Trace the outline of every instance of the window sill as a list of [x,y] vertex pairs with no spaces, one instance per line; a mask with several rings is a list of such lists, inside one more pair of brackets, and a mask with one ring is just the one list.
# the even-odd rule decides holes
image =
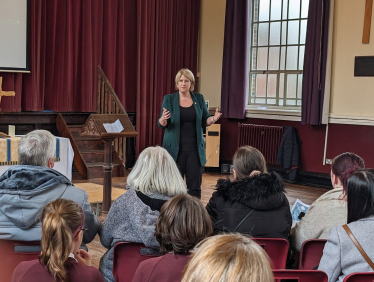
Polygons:
[[247,106],[246,109],[246,118],[250,118],[269,119],[278,120],[297,121],[301,121],[301,108],[286,108],[278,107],[270,108],[254,106]]

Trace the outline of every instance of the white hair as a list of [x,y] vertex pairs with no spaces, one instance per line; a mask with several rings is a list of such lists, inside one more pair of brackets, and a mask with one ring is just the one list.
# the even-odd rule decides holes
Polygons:
[[21,138],[18,145],[18,163],[21,165],[30,165],[48,167],[48,162],[50,158],[55,158],[56,149],[56,140],[54,136],[48,131],[44,130],[34,130]]
[[149,195],[154,193],[158,193],[170,197],[181,194],[187,194],[186,186],[183,180],[174,160],[168,152],[162,147],[157,146],[155,147],[149,147],[142,151],[135,165],[127,178],[127,184],[131,186],[134,189],[139,191],[144,194]]

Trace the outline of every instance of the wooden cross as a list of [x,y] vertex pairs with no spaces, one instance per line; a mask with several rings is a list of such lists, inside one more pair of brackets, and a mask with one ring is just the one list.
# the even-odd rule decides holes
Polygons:
[[[0,77],[0,104],[1,106],[1,100],[2,96],[15,96],[15,92],[13,91],[2,91],[2,77]],[[1,111],[1,107],[0,106],[0,111]]]
[[366,0],[365,9],[365,14],[363,31],[362,42],[364,44],[368,44],[370,40],[370,32],[371,22],[372,12],[373,0]]

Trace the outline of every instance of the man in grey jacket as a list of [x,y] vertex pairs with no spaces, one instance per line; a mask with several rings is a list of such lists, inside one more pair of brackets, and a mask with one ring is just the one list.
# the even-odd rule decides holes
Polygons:
[[84,225],[88,230],[84,233],[83,242],[87,243],[91,242],[97,233],[100,225],[98,218],[92,212],[91,207],[88,201],[88,196],[85,191],[77,188],[63,175],[57,171],[52,169],[54,165],[56,142],[55,137],[49,132],[45,130],[35,130],[22,137],[18,146],[18,165],[13,166],[0,176],[0,239],[18,240],[27,241],[37,241],[41,240],[42,228],[40,220],[43,208],[51,201],[61,198],[69,199],[78,203],[83,209],[85,216],[85,221]]

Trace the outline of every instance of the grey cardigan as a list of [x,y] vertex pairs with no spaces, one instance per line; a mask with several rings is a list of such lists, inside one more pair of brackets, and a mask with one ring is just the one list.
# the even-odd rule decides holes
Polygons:
[[[350,239],[342,226],[335,226],[331,228],[331,232],[324,249],[322,258],[318,269],[327,273],[329,282],[342,281],[349,274],[356,272],[373,272],[373,270],[364,259]],[[373,262],[374,260],[373,236],[374,232],[374,215],[348,224],[349,227],[359,243]]]
[[[103,255],[100,261],[100,271],[106,281],[115,281],[112,273],[113,261],[113,253],[115,244],[120,241],[137,242],[142,243],[148,247],[160,247],[154,235],[155,229],[155,224],[159,215],[159,210],[153,210],[147,205],[143,203],[136,193],[135,189],[129,189],[126,193],[117,198],[113,203],[99,233],[101,244],[109,250]],[[168,197],[158,194],[147,195],[151,198],[156,199],[168,200]]]

